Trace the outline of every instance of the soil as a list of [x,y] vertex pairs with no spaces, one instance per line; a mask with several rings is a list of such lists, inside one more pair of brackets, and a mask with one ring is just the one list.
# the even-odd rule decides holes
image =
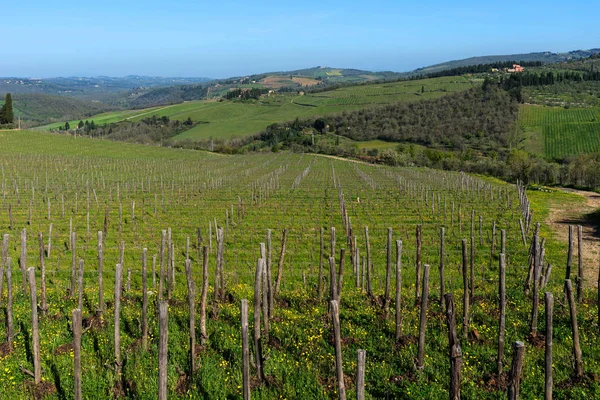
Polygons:
[[[577,206],[569,205],[569,208],[551,208],[548,219],[546,221],[547,225],[551,228],[558,240],[568,243],[568,225],[581,225],[583,234],[583,243],[582,241],[584,268],[584,282],[585,286],[596,286],[598,282],[598,274],[600,238],[599,226],[591,222],[586,216],[600,208],[600,194],[596,193],[571,189],[561,189],[562,191],[583,196],[587,202]],[[575,230],[575,252],[574,256],[577,256],[576,227]],[[577,269],[576,258],[574,258],[574,272]]]

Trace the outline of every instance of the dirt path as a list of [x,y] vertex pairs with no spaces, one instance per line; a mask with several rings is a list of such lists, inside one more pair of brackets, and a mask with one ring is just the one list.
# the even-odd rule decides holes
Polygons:
[[173,104],[175,105],[171,105],[156,109],[142,113],[130,116],[126,118],[125,119],[125,120],[129,120],[133,118],[137,118],[137,117],[153,113],[169,108],[173,107],[178,104]]
[[[582,225],[583,237],[583,243],[584,277],[586,286],[596,285],[598,281],[598,273],[600,242],[600,233],[597,227],[585,218],[586,215],[600,208],[600,194],[592,192],[582,191],[571,189],[560,189],[565,192],[576,194],[584,197],[586,202],[579,206],[572,206],[569,208],[551,208],[548,218],[546,222],[552,230],[557,238],[565,243],[568,243],[568,225]],[[575,238],[575,255],[577,251],[577,243]],[[574,264],[574,272],[577,268],[577,264]],[[578,234],[575,227],[575,235]]]

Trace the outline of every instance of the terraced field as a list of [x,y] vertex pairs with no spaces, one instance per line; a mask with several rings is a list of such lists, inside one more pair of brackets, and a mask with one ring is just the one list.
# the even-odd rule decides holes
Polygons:
[[525,105],[520,108],[519,122],[528,138],[527,149],[547,157],[559,159],[570,156],[600,151],[600,109],[596,108],[576,109],[567,109],[560,107],[546,107]]

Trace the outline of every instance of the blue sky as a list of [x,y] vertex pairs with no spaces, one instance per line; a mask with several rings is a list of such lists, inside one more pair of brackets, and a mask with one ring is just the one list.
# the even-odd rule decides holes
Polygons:
[[217,78],[269,71],[295,69],[320,65],[375,70],[404,71],[435,63],[479,55],[504,54],[538,51],[562,51],[600,47],[600,29],[597,21],[598,1],[529,1],[525,2],[493,1],[425,1],[415,2],[393,1],[251,1],[131,0],[112,1],[29,0],[25,2],[4,2],[0,32],[11,44],[0,53],[0,76],[87,76],[100,75],[119,76],[131,74],[170,76],[204,76]]

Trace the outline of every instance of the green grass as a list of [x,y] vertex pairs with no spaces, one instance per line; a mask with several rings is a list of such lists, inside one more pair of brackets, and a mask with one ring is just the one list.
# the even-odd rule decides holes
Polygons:
[[526,139],[524,146],[528,151],[551,158],[561,158],[600,151],[600,109],[596,108],[574,109],[567,109],[560,107],[547,107],[524,105],[520,107],[519,121]]
[[[115,122],[128,118],[135,121],[152,115],[167,116],[172,119],[185,120],[189,117],[193,120],[203,122],[191,129],[178,135],[175,139],[199,139],[220,138],[227,139],[246,136],[259,132],[271,124],[306,117],[320,116],[400,101],[416,101],[440,97],[449,93],[468,89],[473,85],[468,79],[460,77],[446,77],[431,79],[349,87],[326,92],[299,96],[294,94],[273,96],[265,98],[260,101],[246,103],[227,101],[220,102],[210,101],[193,101],[167,107],[160,107],[144,110],[108,113],[88,118],[98,124]],[[53,124],[41,128],[55,129],[61,124]],[[421,86],[425,86],[425,92],[421,93]],[[72,121],[71,127],[79,121]]]
[[389,142],[378,140],[371,140],[373,141],[369,141],[357,142],[358,148],[363,149],[376,149],[380,150],[395,149],[398,147],[398,143]]
[[[462,322],[461,238],[475,236],[475,293],[469,325],[478,331],[479,340],[460,340],[464,363],[461,382],[463,398],[498,399],[504,395],[488,383],[495,370],[497,326],[498,254],[490,253],[492,224],[507,231],[507,320],[505,370],[509,370],[512,342],[527,338],[532,299],[524,294],[523,282],[527,272],[528,248],[520,242],[518,197],[513,185],[458,173],[422,169],[373,166],[311,155],[276,153],[231,156],[119,143],[38,132],[0,132],[0,136],[2,181],[0,201],[0,233],[9,233],[8,256],[13,259],[14,312],[20,334],[15,337],[12,353],[0,355],[0,384],[3,399],[27,399],[31,380],[18,367],[32,368],[30,300],[21,290],[20,231],[27,229],[27,263],[36,269],[38,289],[40,282],[38,231],[47,243],[49,226],[53,224],[52,253],[46,257],[49,314],[40,318],[42,378],[58,389],[49,399],[73,398],[73,364],[69,318],[78,301],[67,295],[71,271],[68,241],[70,223],[77,234],[76,258],[84,260],[84,319],[93,316],[98,302],[96,232],[107,227],[104,245],[104,290],[108,306],[103,325],[85,332],[82,344],[83,398],[111,398],[117,379],[125,384],[125,398],[156,399],[158,329],[151,259],[160,254],[161,230],[172,228],[176,280],[169,311],[168,398],[241,399],[241,373],[240,300],[250,299],[250,333],[253,329],[253,290],[255,266],[268,229],[272,229],[273,277],[277,275],[282,229],[289,229],[281,289],[271,322],[270,341],[264,341],[265,369],[269,384],[252,385],[253,399],[337,399],[331,321],[327,307],[331,226],[338,232],[333,253],[338,261],[341,247],[347,248],[340,310],[343,365],[349,398],[355,398],[356,350],[367,349],[366,398],[444,398],[448,390],[448,342],[444,310],[439,303],[439,230],[446,227],[446,289],[455,295],[459,328]],[[554,319],[554,378],[556,399],[588,399],[597,395],[600,385],[593,379],[572,385],[572,344],[568,308],[561,302],[566,248],[551,236],[546,236],[546,261],[556,266],[547,289],[557,298]],[[201,271],[199,247],[209,245],[208,341],[198,352],[199,370],[184,384],[189,373],[187,284],[183,268],[188,236],[196,296],[196,326],[199,330]],[[402,302],[399,307],[407,340],[401,345],[394,338],[396,302],[392,301],[387,319],[378,301],[385,293],[387,227],[393,228],[393,240],[402,239]],[[415,303],[415,230],[418,223],[423,227],[422,261],[431,267],[424,370],[415,371],[419,310]],[[595,290],[585,289],[585,300],[578,309],[585,370],[590,374],[600,374],[600,338],[596,324]],[[374,298],[357,288],[340,210],[342,193],[362,257],[366,256],[365,226],[369,229]],[[124,268],[132,271],[131,289],[123,294],[120,334],[124,363],[121,377],[114,373],[113,311],[114,275],[121,242],[125,243]],[[538,398],[543,389],[543,350],[527,343],[521,391],[522,398]],[[141,253],[148,248],[150,297],[148,351],[140,348]],[[224,247],[225,302],[213,302],[216,255],[215,222],[226,231]],[[544,222],[556,197],[564,207],[575,198],[531,191],[536,221]],[[325,228],[323,299],[317,297],[320,256],[319,229]],[[475,210],[475,230],[471,232],[470,210]],[[391,289],[396,287],[395,273],[391,273]],[[482,234],[480,238],[478,216],[482,216]],[[0,338],[4,338],[5,326],[0,324]],[[197,228],[203,239],[198,247]],[[543,224],[542,235],[550,234]],[[6,289],[1,300],[5,307]]]
[[[137,115],[141,118],[153,115],[156,111],[169,106],[160,106],[139,110],[123,110],[108,112],[81,119],[69,121],[71,128],[75,128],[80,120],[86,121],[86,120],[90,121],[94,120],[95,123],[100,125],[105,124],[118,122],[129,119],[134,119]],[[57,129],[61,126],[64,126],[66,121],[63,121],[42,126],[36,127],[36,129],[43,130],[48,130]]]

